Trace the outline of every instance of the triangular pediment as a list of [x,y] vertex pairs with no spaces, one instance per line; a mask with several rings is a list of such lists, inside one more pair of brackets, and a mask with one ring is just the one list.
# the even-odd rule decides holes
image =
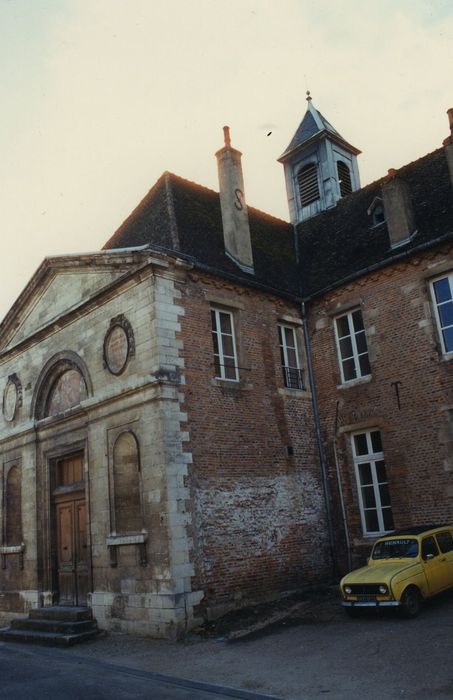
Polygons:
[[120,278],[131,273],[142,263],[141,256],[137,253],[130,255],[115,253],[108,255],[95,253],[91,255],[73,256],[64,256],[46,259],[42,264],[5,318],[0,328],[0,349],[3,351],[20,343],[41,330],[81,307],[102,291],[106,290]]

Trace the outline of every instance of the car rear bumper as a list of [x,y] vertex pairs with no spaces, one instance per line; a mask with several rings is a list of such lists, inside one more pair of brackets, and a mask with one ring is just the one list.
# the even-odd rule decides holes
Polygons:
[[342,606],[351,608],[354,607],[396,607],[401,606],[401,602],[399,601],[346,601],[341,601]]

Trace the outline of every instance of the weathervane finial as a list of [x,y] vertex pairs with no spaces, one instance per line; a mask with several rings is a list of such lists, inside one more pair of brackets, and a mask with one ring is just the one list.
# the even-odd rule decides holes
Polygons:
[[310,92],[310,90],[307,90],[306,93],[307,96],[306,99],[309,103],[312,99]]

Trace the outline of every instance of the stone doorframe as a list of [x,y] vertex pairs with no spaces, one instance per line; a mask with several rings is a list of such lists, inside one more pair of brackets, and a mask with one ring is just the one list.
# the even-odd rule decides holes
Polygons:
[[[76,454],[83,454],[83,465],[84,483],[81,490],[85,497],[87,525],[88,571],[88,591],[93,591],[93,577],[91,547],[91,506],[90,499],[87,440],[81,440],[76,442],[59,446],[41,453],[41,464],[37,464],[37,487],[38,491],[37,504],[38,584],[40,592],[40,605],[47,606],[58,604],[59,592],[58,587],[56,513],[54,493],[57,485],[57,465],[60,460]],[[52,443],[60,442],[57,437]]]

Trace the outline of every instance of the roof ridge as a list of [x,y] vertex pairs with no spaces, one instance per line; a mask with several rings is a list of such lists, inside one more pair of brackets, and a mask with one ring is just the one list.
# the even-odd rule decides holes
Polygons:
[[[213,189],[194,181],[184,177],[175,174],[169,171],[165,171],[163,175],[168,176],[177,180],[183,183],[187,183],[200,189],[215,195],[219,198],[220,194],[219,191]],[[279,222],[284,223],[289,225],[289,222],[286,220],[264,211],[256,207],[251,206],[247,202],[247,207],[248,211],[265,217]]]

